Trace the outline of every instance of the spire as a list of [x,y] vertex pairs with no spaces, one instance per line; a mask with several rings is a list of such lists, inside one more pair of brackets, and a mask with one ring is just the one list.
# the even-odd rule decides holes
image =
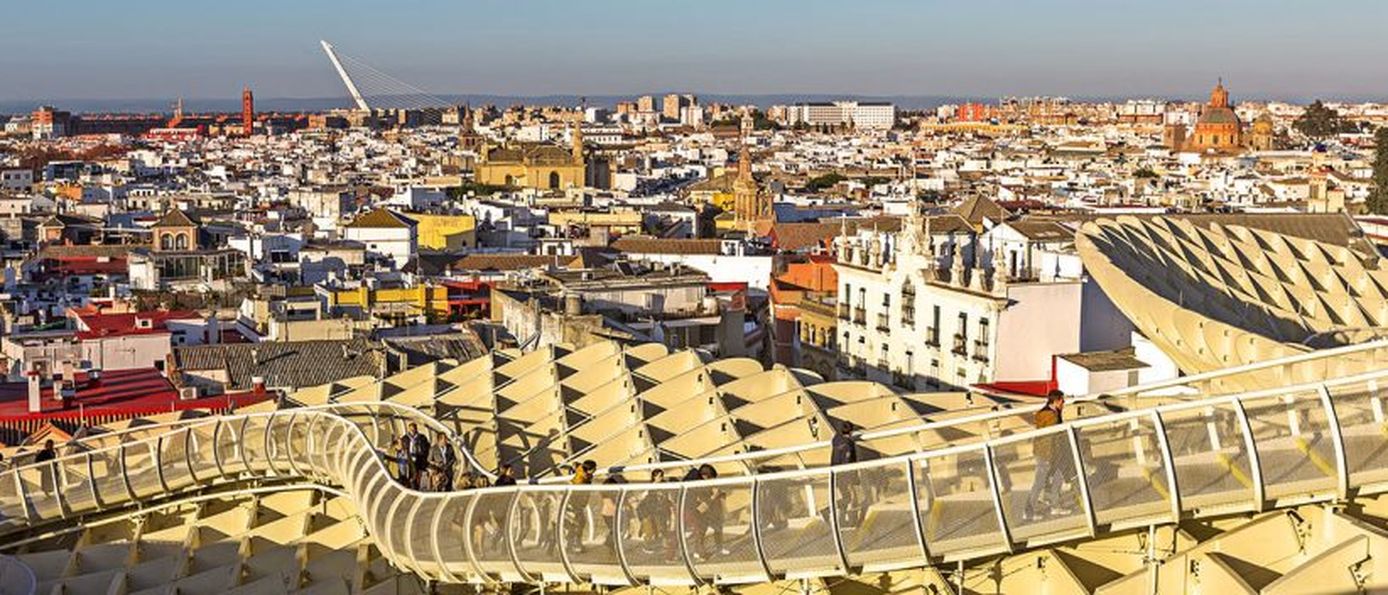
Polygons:
[[575,123],[572,135],[572,158],[575,163],[584,163],[584,142],[581,121]]
[[1210,104],[1213,107],[1229,107],[1229,102],[1228,93],[1222,83],[1222,77],[1220,77],[1215,88],[1211,91]]

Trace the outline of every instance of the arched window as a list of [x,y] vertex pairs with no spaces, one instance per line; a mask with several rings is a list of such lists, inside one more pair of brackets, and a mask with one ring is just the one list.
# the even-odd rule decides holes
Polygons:
[[177,234],[175,238],[175,249],[180,250],[187,250],[189,246],[188,245],[188,238],[186,234]]
[[160,248],[163,250],[168,250],[172,249],[172,237],[167,234],[161,236],[160,241]]
[[549,188],[553,188],[555,189],[560,188],[561,180],[560,174],[556,171],[551,171],[548,178],[549,184]]
[[508,173],[504,178],[504,185],[509,186],[514,186],[514,177]]

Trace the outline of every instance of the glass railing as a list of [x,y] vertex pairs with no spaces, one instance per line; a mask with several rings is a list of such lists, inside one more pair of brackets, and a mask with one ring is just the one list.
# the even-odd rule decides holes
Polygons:
[[768,464],[759,473],[699,481],[651,484],[638,477],[609,475],[597,485],[526,485],[427,494],[404,486],[382,453],[390,440],[421,415],[407,409],[353,404],[205,418],[0,474],[0,522],[15,527],[73,518],[143,500],[256,477],[308,478],[348,493],[379,548],[395,565],[441,581],[585,582],[616,585],[639,584],[752,583],[784,577],[809,577],[912,567],[1002,554],[1131,528],[1388,491],[1388,419],[1377,379],[1214,398],[1093,416],[1038,430],[1018,424],[972,442],[951,443],[945,434],[929,450],[846,465],[778,471]]
[[33,595],[37,589],[37,583],[35,575],[31,568],[14,557],[0,555],[0,595]]

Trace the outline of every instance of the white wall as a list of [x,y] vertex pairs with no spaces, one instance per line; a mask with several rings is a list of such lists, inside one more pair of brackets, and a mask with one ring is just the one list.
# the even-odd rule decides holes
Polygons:
[[665,264],[678,263],[708,274],[712,282],[722,283],[745,282],[750,288],[768,290],[772,268],[772,256],[737,256],[696,254],[692,255],[680,254],[628,254],[632,259]]
[[1081,306],[1081,282],[1066,283],[1025,284],[1008,287],[1009,304],[999,317],[995,356],[995,379],[1001,381],[1021,381],[1050,379],[1053,355],[1080,352]]

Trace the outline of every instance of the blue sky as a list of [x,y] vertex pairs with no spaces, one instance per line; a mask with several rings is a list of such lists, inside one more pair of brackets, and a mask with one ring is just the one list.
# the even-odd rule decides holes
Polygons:
[[947,1],[925,0],[389,0],[240,0],[233,2],[142,0],[68,0],[64,2],[22,2],[0,38],[0,99],[77,98],[226,97],[250,83],[260,97],[318,97],[344,94],[316,43],[320,38],[398,78],[437,93],[553,94],[620,94],[674,90],[737,94],[788,93],[846,93],[892,95],[1064,94],[1074,96],[1201,95],[1222,75],[1236,96],[1388,96],[1388,2],[1381,0],[1159,0]]

